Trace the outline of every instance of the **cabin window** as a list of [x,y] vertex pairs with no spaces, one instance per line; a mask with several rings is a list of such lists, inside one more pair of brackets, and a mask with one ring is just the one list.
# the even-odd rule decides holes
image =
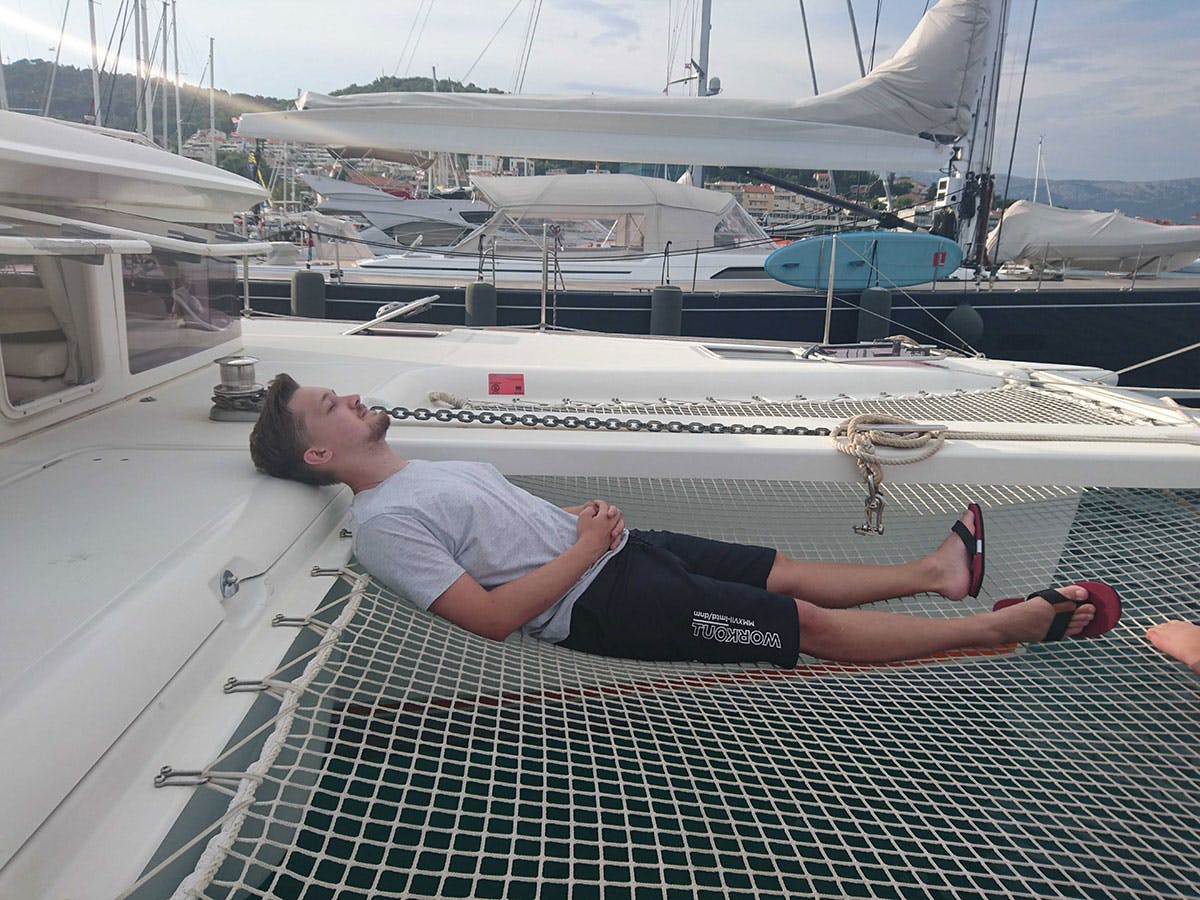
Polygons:
[[196,354],[240,336],[239,301],[236,288],[236,268],[233,259],[191,256],[159,250],[147,255],[127,255],[123,257],[124,300],[130,372],[134,374]]
[[24,407],[74,386],[95,381],[96,365],[93,326],[86,284],[88,261],[48,256],[4,257],[0,265],[0,365],[3,371],[4,397],[11,407]]

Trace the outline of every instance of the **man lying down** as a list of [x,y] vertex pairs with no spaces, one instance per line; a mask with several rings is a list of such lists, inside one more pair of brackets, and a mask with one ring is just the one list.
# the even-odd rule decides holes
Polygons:
[[999,602],[993,610],[951,619],[849,609],[875,601],[932,591],[952,600],[978,595],[984,574],[984,533],[982,509],[972,503],[940,546],[922,558],[894,566],[796,560],[774,549],[720,542],[678,533],[628,529],[617,506],[598,498],[564,510],[508,482],[493,466],[481,463],[404,460],[385,441],[391,418],[383,411],[369,411],[355,394],[340,396],[325,387],[301,386],[284,373],[272,381],[249,443],[254,464],[269,475],[314,484],[344,483],[353,490],[354,546],[359,561],[376,579],[418,605],[477,635],[501,641],[514,630],[582,652],[644,660],[795,664],[799,654],[846,662],[880,662],[911,658],[962,647],[1095,636],[1115,626],[1121,608],[1115,590],[1099,582],[1082,582]]

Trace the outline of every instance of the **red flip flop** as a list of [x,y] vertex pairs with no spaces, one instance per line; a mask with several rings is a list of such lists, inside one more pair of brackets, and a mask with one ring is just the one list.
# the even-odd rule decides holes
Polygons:
[[[1044,599],[1053,604],[1065,602],[1073,603],[1075,608],[1086,603],[1094,605],[1096,611],[1093,620],[1075,638],[1089,638],[1098,636],[1110,630],[1119,622],[1121,611],[1121,601],[1115,589],[1105,583],[1093,581],[1076,582],[1089,593],[1085,601],[1075,601],[1052,588],[1032,593],[1026,597],[1007,598],[999,601],[994,605],[993,610],[999,610],[1036,597]],[[1073,609],[1057,613],[1042,642],[1062,640],[1073,613]]]
[[974,516],[974,534],[959,520],[954,522],[952,530],[962,541],[967,552],[970,571],[970,579],[968,589],[969,596],[977,598],[983,582],[985,566],[984,543],[984,525],[981,507],[975,503],[971,503],[966,510]]

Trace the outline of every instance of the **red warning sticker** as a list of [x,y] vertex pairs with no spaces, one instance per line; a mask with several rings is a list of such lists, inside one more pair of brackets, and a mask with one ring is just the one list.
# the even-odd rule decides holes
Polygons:
[[502,374],[490,373],[488,377],[488,394],[493,395],[523,395],[525,392],[524,375],[519,373],[515,374],[509,373]]

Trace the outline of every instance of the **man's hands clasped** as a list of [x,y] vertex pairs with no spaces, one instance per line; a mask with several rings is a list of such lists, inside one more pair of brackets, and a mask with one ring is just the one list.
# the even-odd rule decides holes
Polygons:
[[620,509],[614,505],[602,500],[594,500],[581,506],[577,519],[577,543],[582,544],[595,553],[597,559],[609,550],[615,549],[619,544],[625,525]]

